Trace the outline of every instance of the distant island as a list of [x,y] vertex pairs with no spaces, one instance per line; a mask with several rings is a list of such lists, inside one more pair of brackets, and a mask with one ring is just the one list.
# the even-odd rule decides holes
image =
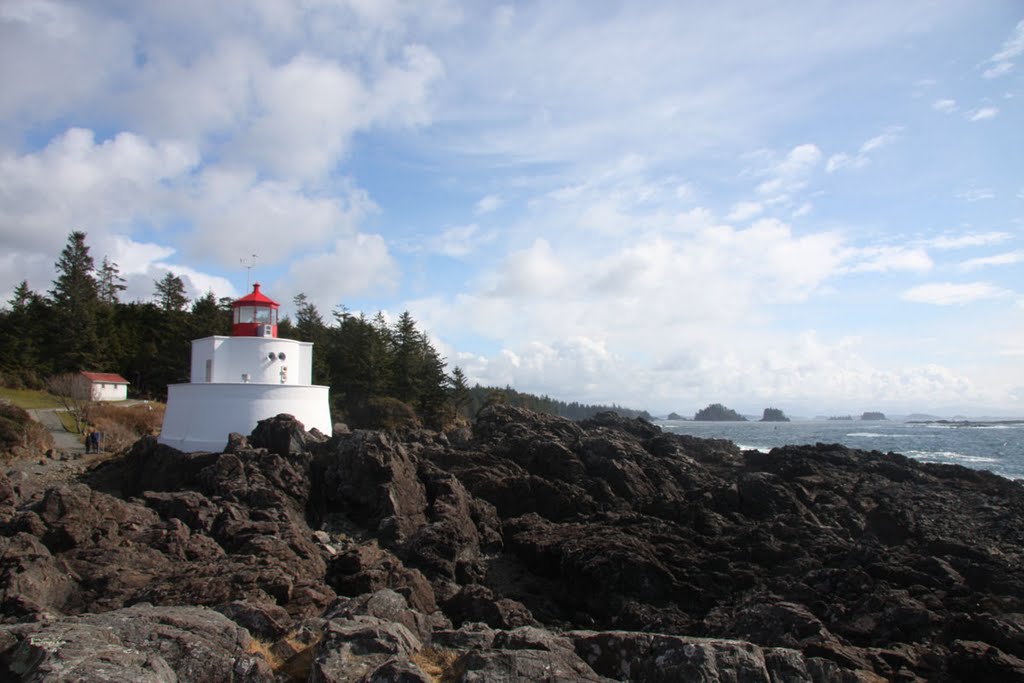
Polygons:
[[697,412],[693,419],[696,421],[747,421],[745,417],[719,403],[711,404]]
[[886,416],[881,412],[864,412],[860,419],[863,421],[882,421],[887,420]]
[[853,421],[853,417],[850,415],[846,415],[842,416],[832,416],[828,417],[828,420],[833,421]]
[[773,408],[765,408],[761,422],[789,422],[790,420],[781,409]]
[[667,417],[668,420],[676,420],[676,421],[688,419],[674,412],[671,412]]
[[1024,420],[964,420],[930,419],[928,420],[908,420],[907,424],[939,425],[953,427],[981,427],[1004,426],[1015,426],[1024,425]]

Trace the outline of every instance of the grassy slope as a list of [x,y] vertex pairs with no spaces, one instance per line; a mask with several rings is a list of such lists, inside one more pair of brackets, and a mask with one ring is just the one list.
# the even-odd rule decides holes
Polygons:
[[21,389],[13,389],[4,387],[0,387],[0,399],[5,399],[14,405],[24,409],[51,408],[62,407],[59,399],[45,391]]

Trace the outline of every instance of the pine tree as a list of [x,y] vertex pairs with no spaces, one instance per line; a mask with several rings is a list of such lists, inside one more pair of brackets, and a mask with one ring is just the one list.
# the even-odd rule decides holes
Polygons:
[[299,340],[317,343],[325,328],[323,319],[315,305],[309,301],[305,293],[300,293],[293,298],[296,316],[295,327],[295,332]]
[[172,271],[168,271],[162,279],[155,282],[154,295],[160,308],[165,311],[181,311],[188,304],[189,300],[185,293],[185,286],[181,278],[175,275]]
[[94,262],[85,243],[86,233],[74,230],[69,236],[67,243],[56,265],[58,276],[50,293],[53,301],[53,333],[51,337],[54,366],[57,371],[78,371],[92,367],[97,360],[99,345],[96,318],[99,306],[98,287],[93,275]]
[[195,339],[218,335],[227,335],[230,331],[230,316],[224,312],[212,290],[193,302],[190,311],[189,321],[190,339]]
[[12,298],[7,302],[11,307],[12,312],[24,312],[28,307],[30,303],[33,299],[39,297],[28,286],[27,280],[23,280],[15,289]]
[[454,418],[454,411],[450,393],[450,380],[445,373],[446,362],[424,336],[420,333],[420,357],[418,363],[416,383],[418,392],[415,405],[422,419],[430,426],[436,429],[443,429]]
[[118,265],[110,260],[105,255],[102,264],[98,272],[97,284],[99,300],[103,303],[109,305],[113,305],[119,303],[119,293],[126,290],[125,279],[121,277]]
[[327,338],[328,330],[316,306],[310,302],[304,293],[300,293],[293,298],[296,313],[296,321],[294,325],[295,338],[304,341],[312,342],[320,351],[314,353],[312,364],[312,377],[314,384],[320,384],[328,382],[330,377],[330,370],[327,360]]
[[460,367],[456,366],[453,370],[450,382],[450,400],[456,415],[466,416],[465,411],[471,400],[470,390],[464,373]]
[[49,373],[49,369],[45,363],[40,350],[45,342],[50,313],[46,302],[41,296],[29,289],[27,281],[22,281],[16,288],[8,303],[11,310],[0,312],[0,366],[3,370],[4,381],[14,386],[26,386],[33,388],[40,386],[42,377]]
[[407,403],[413,403],[419,396],[423,355],[422,338],[409,311],[404,311],[394,327],[393,333],[394,353],[391,380],[391,390],[395,397]]

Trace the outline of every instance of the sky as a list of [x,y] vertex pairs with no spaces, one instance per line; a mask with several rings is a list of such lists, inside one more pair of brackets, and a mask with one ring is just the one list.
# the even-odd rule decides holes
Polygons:
[[303,292],[329,321],[336,310],[412,316],[447,360],[476,382],[560,398],[688,415],[714,401],[753,415],[772,405],[798,416],[883,412],[1024,416],[1024,8],[1018,0],[619,2],[600,0],[507,3],[401,0],[100,1],[0,0],[0,294],[5,302],[23,279],[40,294],[52,288],[55,263],[72,230],[84,230],[95,261],[113,260],[128,283],[122,301],[154,300],[154,283],[170,271],[184,279],[189,295],[241,296],[253,280],[286,309]]

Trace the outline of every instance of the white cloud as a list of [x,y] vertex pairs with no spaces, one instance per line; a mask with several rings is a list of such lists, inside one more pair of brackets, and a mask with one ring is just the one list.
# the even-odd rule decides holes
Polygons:
[[826,172],[832,173],[843,168],[859,169],[865,167],[870,161],[870,154],[896,142],[901,138],[902,126],[889,126],[882,133],[869,139],[862,144],[855,155],[840,153],[830,156],[826,165]]
[[547,240],[537,239],[530,247],[510,254],[501,269],[492,277],[486,277],[491,281],[486,287],[486,296],[513,299],[525,297],[556,295],[568,282],[568,270],[559,257],[555,254]]
[[892,144],[899,140],[901,136],[902,127],[898,126],[892,126],[887,128],[884,132],[867,140],[859,149],[859,155],[864,155]]
[[847,154],[843,153],[839,153],[829,157],[826,167],[826,172],[831,173],[843,168],[853,165],[856,161],[856,159],[852,158]]
[[679,338],[674,349],[653,365],[614,351],[604,339],[580,336],[550,343],[533,342],[501,350],[489,356],[464,356],[457,360],[472,380],[486,385],[528,387],[535,392],[566,399],[592,395],[596,401],[688,414],[713,401],[723,401],[742,410],[758,411],[766,405],[782,405],[791,413],[810,415],[830,412],[829,399],[808,399],[809,395],[831,397],[837,411],[848,410],[850,405],[879,407],[917,405],[934,406],[939,401],[950,403],[977,400],[979,393],[968,378],[938,364],[925,364],[892,370],[880,369],[866,360],[856,338],[826,341],[813,331],[804,331],[783,339],[760,334],[751,345],[731,345],[727,351],[714,339]]
[[796,146],[788,153],[784,159],[764,171],[769,178],[758,185],[756,189],[758,194],[771,196],[786,195],[803,189],[807,184],[810,175],[822,161],[822,152],[816,145],[807,143]]
[[441,73],[440,62],[429,50],[420,46],[410,46],[404,50],[404,64],[389,66],[377,75],[377,80],[367,84],[351,70],[331,60],[309,55],[298,55],[287,63],[257,75],[254,84],[256,102],[249,113],[254,122],[230,147],[232,158],[256,164],[289,178],[318,178],[330,171],[342,157],[353,134],[373,124],[388,120],[407,125],[423,124],[428,118],[425,102],[427,86]]
[[194,257],[214,258],[221,264],[236,264],[239,258],[256,252],[262,264],[277,264],[338,237],[354,235],[362,218],[378,209],[364,191],[347,183],[340,183],[330,195],[311,192],[295,181],[260,180],[254,173],[211,168],[198,175],[181,202],[180,210],[190,217],[193,227],[183,248]]
[[475,213],[479,215],[490,213],[501,207],[504,201],[500,195],[495,195],[488,195],[480,199],[475,206]]
[[1012,34],[1003,44],[1000,50],[991,56],[986,63],[992,65],[983,72],[983,77],[987,79],[993,79],[1010,73],[1015,66],[1012,61],[1024,53],[1024,19],[1016,25]]
[[814,295],[838,269],[842,258],[840,238],[832,232],[797,236],[788,225],[775,220],[760,220],[744,231],[725,226],[709,226],[690,233],[667,232],[615,249],[593,250],[587,241],[567,241],[556,246],[541,238],[527,248],[510,254],[501,264],[488,268],[495,274],[482,279],[473,291],[445,300],[416,304],[428,308],[431,326],[499,339],[512,350],[537,340],[550,345],[555,340],[579,337],[602,340],[617,353],[645,352],[656,355],[674,349],[678,343],[720,334],[733,335],[763,314],[766,306],[802,301]]
[[389,252],[385,241],[378,235],[359,234],[338,240],[327,250],[294,261],[289,268],[287,277],[273,286],[277,292],[305,293],[313,304],[325,315],[345,304],[346,298],[369,292],[378,292],[395,287],[399,274],[397,265]]
[[0,233],[9,249],[39,249],[60,240],[75,227],[89,231],[95,228],[125,227],[135,220],[153,220],[158,218],[167,195],[165,183],[177,181],[197,164],[197,152],[189,146],[175,142],[153,143],[130,133],[121,133],[111,139],[97,142],[92,131],[73,128],[53,140],[41,151],[20,156],[11,154],[0,156]]
[[967,117],[972,122],[990,120],[996,117],[999,112],[999,108],[990,106],[988,107],[984,107],[968,112]]
[[987,246],[1004,242],[1013,238],[1012,234],[999,231],[980,233],[970,233],[959,235],[947,234],[925,240],[923,245],[938,249],[957,249],[980,246]]
[[986,79],[994,79],[1010,73],[1014,68],[1014,64],[1010,62],[1000,62],[984,71],[982,76]]
[[849,268],[849,272],[881,272],[900,271],[922,273],[930,271],[934,264],[927,252],[922,248],[886,247],[874,247],[851,250],[849,256],[853,263]]
[[18,256],[16,269],[0,271],[0,289],[6,289],[22,279],[29,279],[31,283],[48,282],[52,277],[52,264],[71,230],[81,230],[87,233],[87,240],[98,263],[104,254],[115,253],[117,236],[130,233],[138,224],[160,227],[168,218],[174,189],[192,170],[198,159],[195,148],[178,142],[152,142],[132,133],[121,133],[110,139],[97,142],[92,131],[74,128],[55,138],[43,150],[21,155],[0,152],[0,237],[7,252]]
[[0,80],[3,84],[3,95],[0,99],[0,129],[13,123],[35,125],[80,106],[87,106],[94,97],[110,88],[131,68],[134,36],[122,22],[101,20],[82,5],[41,0],[8,0],[0,4]]
[[792,214],[792,218],[798,218],[806,216],[810,214],[813,210],[813,205],[810,203],[804,203],[795,210]]
[[431,241],[431,249],[436,252],[454,258],[462,258],[472,253],[488,242],[494,241],[494,233],[482,233],[477,223],[461,226],[455,226],[447,229]]
[[933,102],[932,108],[943,113],[951,113],[957,111],[957,102],[953,99],[941,99]]
[[1024,262],[1024,251],[1014,251],[983,257],[979,257],[966,260],[958,265],[958,269],[964,271],[969,271],[985,267],[1003,265],[1009,265]]
[[1005,297],[1011,295],[1009,291],[986,282],[961,283],[944,282],[924,284],[907,290],[901,294],[901,298],[906,301],[918,303],[924,303],[943,306],[968,304],[979,301]]
[[984,201],[994,199],[995,195],[994,191],[989,188],[973,188],[959,193],[955,196],[959,198],[972,203],[980,201]]
[[758,202],[746,201],[735,203],[727,216],[727,221],[742,222],[761,214],[763,210],[762,204]]

